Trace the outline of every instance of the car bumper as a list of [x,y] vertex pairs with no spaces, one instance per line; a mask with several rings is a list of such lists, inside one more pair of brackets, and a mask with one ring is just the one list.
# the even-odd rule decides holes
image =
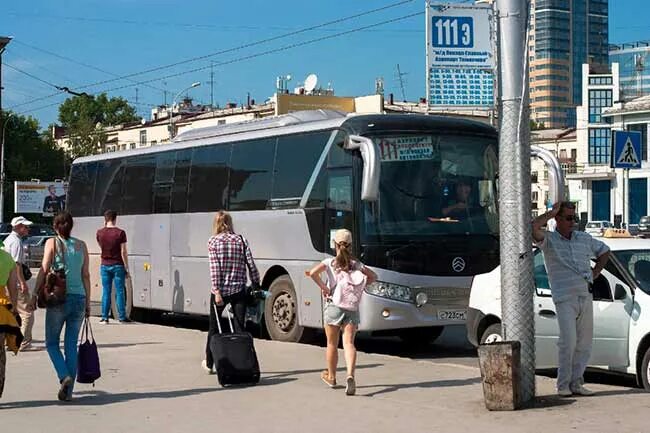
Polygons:
[[476,347],[478,347],[480,343],[478,333],[479,325],[485,316],[485,314],[479,310],[470,307],[468,310],[466,323],[467,337],[469,342]]

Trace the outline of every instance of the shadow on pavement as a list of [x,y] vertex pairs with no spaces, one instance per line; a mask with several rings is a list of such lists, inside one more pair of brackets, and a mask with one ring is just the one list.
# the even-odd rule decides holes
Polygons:
[[480,378],[471,378],[467,379],[453,379],[424,382],[400,384],[389,384],[367,385],[357,386],[357,389],[378,388],[384,388],[377,391],[358,395],[365,397],[372,397],[378,395],[397,391],[405,389],[418,388],[456,387],[476,384],[481,382]]
[[114,343],[102,344],[98,342],[97,346],[99,350],[104,349],[116,348],[127,347],[138,346],[149,345],[153,345],[164,344],[161,342],[144,342],[122,343]]
[[[268,377],[270,379],[274,379],[278,378],[289,377],[306,374],[314,374],[319,373],[325,369],[325,367],[314,369],[297,370],[280,372],[263,372],[264,377]],[[358,365],[355,367],[357,370],[362,369],[381,367],[385,364],[376,363],[374,364],[366,364]],[[336,370],[346,372],[345,367],[341,367]]]
[[550,408],[570,405],[576,402],[576,398],[564,398],[554,394],[550,395],[542,396],[537,396],[534,403],[532,407],[528,408],[529,410]]
[[[139,392],[111,393],[104,391],[82,391],[74,394],[75,396],[71,402],[62,402],[55,399],[12,402],[0,402],[0,409],[21,409],[38,408],[50,406],[100,406],[129,401],[145,399],[163,399],[185,397],[201,394],[221,391],[227,389],[219,386],[214,387],[167,391]],[[243,386],[231,387],[239,389],[250,388],[252,389],[258,386],[278,385],[284,383],[296,380],[292,378],[264,378],[255,386]]]

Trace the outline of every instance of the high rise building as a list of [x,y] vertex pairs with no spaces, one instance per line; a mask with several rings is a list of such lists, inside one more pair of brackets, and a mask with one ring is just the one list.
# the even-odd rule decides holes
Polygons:
[[638,41],[638,42],[619,44],[621,45],[610,45],[609,57],[610,63],[618,63],[620,69],[621,99],[627,101],[641,96],[650,95],[650,41]]
[[547,128],[560,128],[576,125],[575,108],[582,101],[582,63],[588,63],[596,66],[608,64],[608,0],[531,0],[531,30],[529,38],[530,92],[531,118]]

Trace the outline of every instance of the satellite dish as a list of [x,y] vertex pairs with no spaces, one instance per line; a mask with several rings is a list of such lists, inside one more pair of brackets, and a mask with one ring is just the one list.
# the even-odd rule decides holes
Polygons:
[[318,78],[316,74],[309,74],[305,80],[304,84],[304,88],[306,93],[310,93],[315,89],[318,82]]

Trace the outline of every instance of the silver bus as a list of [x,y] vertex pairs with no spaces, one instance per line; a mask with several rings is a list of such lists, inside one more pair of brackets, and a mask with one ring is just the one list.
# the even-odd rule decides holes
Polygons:
[[407,340],[435,339],[446,325],[465,324],[472,276],[492,271],[499,263],[497,196],[497,132],[489,125],[463,119],[407,114],[347,115],[339,112],[319,110],[300,112],[228,125],[194,129],[180,134],[168,145],[83,157],[74,161],[70,172],[68,208],[75,218],[75,235],[89,243],[93,301],[101,298],[99,271],[100,252],[95,239],[96,230],[103,225],[103,212],[108,208],[118,211],[118,225],[127,231],[131,279],[127,295],[127,308],[133,317],[155,311],[208,315],[210,284],[206,242],[211,233],[214,212],[223,208],[232,213],[235,230],[248,238],[268,295],[257,318],[272,340],[301,341],[311,330],[323,327],[323,302],[318,287],[303,273],[316,263],[333,254],[332,233],[340,228],[349,228],[355,236],[354,254],[377,273],[379,281],[368,287],[362,301],[360,330],[396,334]]

